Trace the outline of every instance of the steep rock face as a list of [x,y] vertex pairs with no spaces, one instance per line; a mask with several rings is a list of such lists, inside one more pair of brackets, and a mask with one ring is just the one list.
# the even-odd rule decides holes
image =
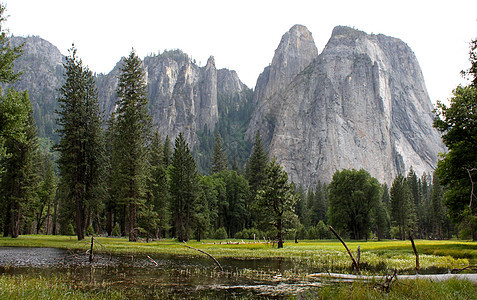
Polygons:
[[[296,75],[304,69],[314,60],[318,57],[318,52],[311,33],[305,26],[299,25],[294,25],[288,32],[284,34],[274,55],[271,65],[266,67],[259,77],[255,88],[254,99],[254,103],[259,106],[266,100],[281,93],[295,77]],[[263,116],[257,115],[251,121],[251,130],[247,131],[247,136],[250,138],[256,134],[253,129]],[[265,142],[269,142],[272,137],[268,135],[263,135]]]
[[[205,67],[199,67],[185,54],[178,50],[165,52],[160,55],[147,57],[143,60],[148,88],[148,97],[150,101],[150,111],[153,117],[153,123],[163,135],[168,135],[173,138],[182,132],[187,141],[193,146],[197,143],[196,131],[206,127],[213,130],[218,120],[217,97],[217,73],[214,58],[210,57]],[[116,100],[116,91],[121,62],[109,74],[98,76],[98,88],[103,107],[106,112],[110,113],[115,109],[114,104]]]
[[24,54],[16,60],[14,64],[15,71],[22,71],[21,79],[14,84],[15,89],[21,91],[28,90],[30,98],[34,111],[34,117],[38,125],[40,136],[54,136],[56,126],[54,113],[56,106],[56,99],[58,94],[58,90],[62,85],[64,81],[63,75],[64,71],[64,57],[56,47],[47,41],[36,36],[26,37],[17,37],[13,36],[11,39],[12,45],[19,45],[24,43]]
[[329,182],[336,170],[364,168],[380,181],[390,183],[397,174],[405,172],[412,166],[417,173],[432,172],[437,163],[437,154],[444,150],[438,133],[432,126],[432,107],[417,60],[409,47],[400,40],[382,35],[371,35],[346,27],[335,27],[331,38],[318,58],[295,77],[285,90],[268,98],[261,98],[247,132],[261,131],[270,154],[286,169],[294,182],[312,186],[319,180]]

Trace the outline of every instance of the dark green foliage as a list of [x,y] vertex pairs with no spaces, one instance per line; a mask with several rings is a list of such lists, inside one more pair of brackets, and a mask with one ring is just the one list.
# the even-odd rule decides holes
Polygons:
[[217,173],[221,171],[226,170],[228,167],[228,161],[225,153],[223,149],[223,143],[219,133],[217,131],[215,138],[215,142],[213,150],[212,164],[211,169],[211,174]]
[[266,174],[265,170],[267,166],[268,162],[268,153],[265,151],[259,131],[257,131],[254,142],[251,155],[247,162],[246,169],[246,179],[248,180],[250,188],[250,199],[247,205],[248,209],[252,210],[251,220],[248,222],[251,227],[251,223],[258,221],[258,216],[259,212],[254,212],[253,209],[255,207],[259,207],[254,204],[256,196],[258,192],[262,187],[262,183],[266,178]]
[[349,234],[352,239],[360,239],[368,237],[368,233],[371,223],[371,211],[377,204],[381,196],[381,187],[378,181],[372,177],[364,169],[358,171],[354,170],[348,170],[338,171],[333,175],[333,179],[329,186],[329,221],[332,226]]
[[[4,146],[6,139],[13,138],[20,140],[24,138],[22,134],[22,124],[28,119],[28,108],[21,105],[17,105],[18,102],[13,99],[15,93],[13,90],[4,96],[2,91],[0,106],[0,160],[3,160],[4,157],[8,155]],[[14,61],[22,54],[22,45],[18,47],[11,47],[10,40],[7,36],[7,31],[4,27],[4,23],[6,20],[5,12],[6,8],[4,4],[0,2],[0,84],[12,83],[18,79],[21,74],[13,72]],[[0,173],[2,170],[2,166],[0,166]]]
[[228,237],[226,230],[224,227],[220,227],[214,232],[213,237],[215,239],[227,239]]
[[257,206],[261,212],[261,224],[271,226],[276,230],[276,236],[278,243],[278,248],[283,248],[284,231],[288,228],[292,228],[295,222],[296,216],[293,210],[297,198],[295,194],[295,189],[294,185],[288,182],[288,176],[275,159],[268,163],[265,172],[265,178],[262,182],[261,187],[257,194]]
[[477,240],[477,205],[475,204],[477,197],[473,189],[475,183],[477,179],[477,78],[477,38],[471,42],[470,56],[471,68],[466,72],[462,72],[469,76],[472,81],[470,85],[466,86],[459,85],[453,92],[449,108],[442,102],[437,102],[436,115],[434,125],[442,134],[443,141],[448,148],[448,152],[442,155],[442,159],[438,163],[436,174],[439,178],[441,184],[446,187],[445,198],[445,203],[452,221],[456,223],[465,222],[471,230],[473,239]]
[[38,165],[39,158],[36,125],[33,118],[33,113],[29,98],[27,93],[18,93],[10,89],[3,98],[0,106],[0,110],[4,113],[9,111],[4,109],[9,101],[22,110],[27,110],[27,119],[19,124],[18,133],[17,137],[22,137],[18,139],[13,136],[7,136],[4,145],[8,155],[1,160],[2,164],[5,168],[5,172],[1,178],[1,196],[4,215],[4,235],[10,234],[14,238],[18,237],[21,231],[21,221],[25,224],[31,224],[34,216],[33,211],[37,195],[37,186],[39,182],[38,173]]
[[53,207],[57,181],[52,160],[50,158],[50,153],[43,153],[40,157],[40,166],[39,175],[41,180],[39,183],[37,193],[37,202],[34,209],[35,214],[36,228],[36,234],[40,234],[41,228],[45,225],[45,233],[49,234],[51,216],[53,212]]
[[149,189],[152,199],[152,210],[157,214],[155,222],[156,226],[154,236],[157,238],[165,237],[170,228],[170,213],[169,209],[170,199],[168,183],[167,172],[164,166],[164,154],[163,143],[159,133],[155,131],[150,145],[149,164],[150,171],[149,182]]
[[60,90],[60,95],[58,99],[57,122],[59,126],[60,141],[56,148],[60,155],[58,165],[65,194],[64,201],[72,201],[75,207],[74,215],[78,240],[83,240],[87,217],[91,219],[91,214],[99,214],[104,196],[103,180],[105,175],[104,152],[104,147],[101,130],[101,118],[95,81],[92,73],[87,67],[83,66],[82,62],[76,55],[76,50],[73,46],[70,50],[70,54],[66,59],[65,68],[66,72],[65,77],[66,81]]
[[146,95],[146,88],[145,73],[141,61],[133,50],[123,62],[117,90],[118,101],[115,116],[115,130],[112,154],[112,173],[115,189],[114,194],[116,202],[122,213],[122,220],[124,231],[128,233],[130,241],[135,241],[137,237],[137,227],[138,213],[144,210],[147,194],[147,181],[149,174],[147,159],[148,150],[147,145],[150,139],[151,119],[148,108],[149,101]]
[[245,133],[248,127],[253,109],[253,91],[249,89],[245,89],[242,93],[231,95],[219,93],[217,98],[219,116],[219,120],[216,126],[215,131],[211,131],[206,127],[196,133],[200,143],[195,147],[194,154],[200,174],[207,174],[211,169],[211,165],[216,134],[220,134],[223,144],[223,151],[228,159],[226,165],[233,165],[233,161],[237,162],[234,170],[238,171],[244,166],[246,161],[249,156],[251,148],[251,144],[245,137]]
[[194,205],[197,199],[199,190],[199,180],[194,159],[191,154],[190,149],[183,137],[181,132],[176,139],[172,160],[172,164],[169,169],[170,183],[171,205],[174,234],[179,241],[188,241],[193,227],[193,221]]
[[411,231],[414,231],[416,224],[416,211],[411,189],[405,178],[401,175],[398,175],[394,180],[390,192],[390,212],[392,225],[395,226],[398,235],[397,237],[403,240],[407,238],[407,234]]
[[246,179],[235,171],[225,170],[213,175],[213,177],[223,182],[225,194],[218,194],[218,201],[217,205],[219,222],[218,226],[224,226],[229,236],[233,236],[247,226],[247,221],[249,218],[249,211],[246,204],[250,196],[249,193],[248,183]]

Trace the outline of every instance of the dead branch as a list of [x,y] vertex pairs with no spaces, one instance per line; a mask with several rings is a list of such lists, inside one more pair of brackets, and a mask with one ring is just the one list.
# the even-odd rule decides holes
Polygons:
[[409,238],[411,242],[414,253],[416,257],[416,273],[420,272],[419,271],[419,256],[413,239],[412,232],[409,233]]
[[334,229],[332,226],[329,226],[329,228],[341,242],[347,251],[352,261],[353,266],[354,266],[357,273],[358,274],[360,274],[359,268],[358,264],[354,258],[351,252],[344,241]]
[[452,268],[451,273],[455,273],[456,274],[461,272],[465,270],[472,270],[476,271],[477,269],[477,265],[471,265],[463,268],[457,269],[453,269]]
[[477,198],[476,197],[474,193],[474,181],[473,181],[471,172],[476,171],[477,171],[477,169],[475,168],[470,168],[472,169],[466,168],[465,168],[468,173],[471,183],[471,191],[469,207],[470,207],[471,209],[472,205],[473,198]]
[[149,256],[147,256],[148,259],[156,265],[154,266],[158,266],[158,263],[153,259]]
[[183,246],[184,246],[191,249],[195,250],[207,255],[208,256],[216,263],[222,272],[224,271],[222,267],[218,261],[210,254],[200,249],[195,248],[184,244]]

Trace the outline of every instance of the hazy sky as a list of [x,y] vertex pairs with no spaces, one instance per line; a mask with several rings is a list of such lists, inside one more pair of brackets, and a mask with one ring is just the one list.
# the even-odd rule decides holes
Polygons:
[[202,0],[155,0],[93,0],[0,0],[7,5],[7,12],[10,16],[6,24],[12,34],[21,36],[37,35],[53,43],[64,55],[74,42],[83,61],[95,72],[108,73],[122,56],[127,56],[133,47],[141,57],[168,49],[181,49],[203,66],[211,54],[215,57],[217,68],[235,69],[244,83],[253,89],[259,74],[270,62],[283,34],[295,24],[305,25],[311,31],[320,53],[330,37],[332,29],[338,25],[351,26],[369,33],[380,33],[402,39],[413,49],[422,68],[428,91],[432,101],[447,99],[457,84],[465,82],[458,72],[469,67],[468,56],[470,40],[477,37],[477,0],[431,1],[416,0],[382,1],[364,1],[260,0],[222,1]]

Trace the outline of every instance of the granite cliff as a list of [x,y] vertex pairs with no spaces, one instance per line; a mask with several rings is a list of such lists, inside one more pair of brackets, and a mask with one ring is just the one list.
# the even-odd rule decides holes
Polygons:
[[[217,70],[214,58],[210,57],[205,66],[200,66],[181,50],[165,51],[160,54],[145,57],[143,61],[148,85],[148,94],[153,121],[163,136],[168,135],[173,138],[181,131],[192,147],[200,151],[196,157],[202,170],[206,170],[214,139],[214,128],[220,131],[230,158],[237,157],[242,163],[249,154],[250,142],[243,139],[244,135],[251,141],[259,129],[271,157],[276,157],[295,183],[311,187],[319,181],[330,181],[335,170],[364,168],[380,181],[390,183],[397,174],[407,172],[411,166],[419,174],[432,172],[437,163],[437,154],[445,150],[438,133],[432,126],[433,109],[417,59],[411,49],[402,40],[382,35],[373,35],[347,27],[337,26],[323,51],[319,54],[312,35],[305,26],[295,25],[282,38],[276,50],[272,61],[259,76],[254,92],[243,84],[235,71],[224,69]],[[25,54],[15,62],[15,69],[23,71],[22,79],[14,85],[17,89],[29,91],[41,136],[54,138],[56,97],[64,79],[63,57],[56,47],[38,37],[12,37],[14,44],[25,42]],[[96,75],[101,108],[107,117],[115,109],[116,89],[122,60],[110,73]]]
[[[432,127],[433,109],[417,59],[411,49],[401,40],[381,35],[370,35],[355,29],[339,26],[334,29],[331,37],[321,54],[308,65],[301,68],[289,83],[274,88],[265,93],[258,92],[274,84],[258,80],[255,94],[257,103],[247,133],[250,139],[259,129],[271,157],[276,157],[295,183],[312,186],[319,181],[329,182],[336,170],[364,168],[380,181],[390,183],[397,174],[407,172],[411,166],[419,174],[432,172],[437,163],[437,153],[444,151],[438,132]],[[266,77],[279,57],[294,57],[293,45],[286,48],[282,46],[285,36],[294,34],[293,29],[284,36],[278,47],[271,65],[265,69],[260,77]],[[308,51],[305,56],[314,58],[314,51]],[[308,45],[313,42],[311,35],[307,39]]]

